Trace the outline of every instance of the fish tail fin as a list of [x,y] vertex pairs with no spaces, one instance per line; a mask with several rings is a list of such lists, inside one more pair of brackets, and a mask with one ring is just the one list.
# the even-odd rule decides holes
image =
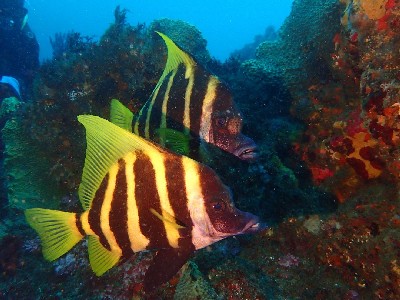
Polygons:
[[72,213],[46,209],[36,208],[25,210],[25,216],[28,223],[38,234],[42,243],[42,250],[44,258],[50,261],[53,261],[66,253],[73,247],[84,237],[78,228],[77,223],[77,213]]

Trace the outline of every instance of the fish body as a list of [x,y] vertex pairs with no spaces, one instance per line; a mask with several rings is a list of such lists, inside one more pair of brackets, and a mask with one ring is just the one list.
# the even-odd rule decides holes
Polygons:
[[233,235],[256,232],[261,228],[257,217],[249,213],[238,210],[233,204],[230,190],[221,181],[212,169],[187,157],[168,151],[101,118],[92,116],[78,116],[79,121],[86,127],[87,143],[86,156],[79,193],[80,200],[85,211],[80,214],[37,208],[25,210],[26,220],[38,233],[41,239],[44,257],[52,262],[67,252],[84,237],[88,237],[89,260],[94,273],[99,276],[103,274],[123,259],[143,250],[157,250],[157,253],[144,278],[144,291],[150,291],[173,276],[195,251],[222,239]]
[[[133,120],[133,127],[134,133],[147,139],[155,141],[173,150],[178,148],[178,152],[183,149],[188,152],[179,152],[201,161],[201,151],[203,143],[209,143],[244,160],[251,160],[256,158],[256,145],[252,139],[241,133],[243,120],[242,115],[233,100],[230,92],[226,85],[222,83],[218,77],[212,74],[200,65],[188,54],[182,50],[167,36],[158,32],[165,42],[168,50],[168,56],[166,66],[163,73],[150,98]],[[175,132],[181,133],[181,139],[177,139]],[[188,142],[190,146],[181,146]]]

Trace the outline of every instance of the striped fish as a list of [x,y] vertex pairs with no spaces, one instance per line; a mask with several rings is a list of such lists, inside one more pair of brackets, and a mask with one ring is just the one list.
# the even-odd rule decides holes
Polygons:
[[[149,100],[145,104],[133,121],[133,129],[134,133],[145,138],[159,143],[164,146],[181,154],[187,155],[195,159],[205,161],[200,157],[206,149],[204,143],[212,144],[244,160],[252,160],[256,158],[256,146],[253,140],[241,133],[242,125],[242,116],[233,100],[230,92],[217,76],[211,74],[201,66],[188,54],[179,48],[172,40],[162,33],[158,32],[165,42],[168,50],[168,57],[165,69]],[[112,102],[111,111],[111,120],[132,120],[133,116],[128,110],[119,110],[120,106]],[[128,122],[122,121],[123,125]]]
[[88,236],[88,246],[89,260],[94,273],[100,276],[119,262],[136,252],[153,249],[158,250],[153,262],[146,273],[144,281],[144,291],[150,291],[173,276],[195,251],[224,238],[234,235],[259,231],[261,227],[256,216],[239,210],[234,207],[230,191],[221,181],[212,169],[189,158],[170,152],[99,117],[84,115],[77,118],[85,126],[87,143],[86,155],[79,192],[79,198],[84,209],[82,214],[37,208],[25,210],[26,221],[38,232],[41,239],[43,255],[47,260],[52,261],[63,255],[84,237]]

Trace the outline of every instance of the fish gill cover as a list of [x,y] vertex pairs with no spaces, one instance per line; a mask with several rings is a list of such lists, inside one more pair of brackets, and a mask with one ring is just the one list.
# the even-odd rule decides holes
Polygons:
[[78,211],[76,190],[80,180],[84,156],[84,135],[75,118],[84,112],[108,118],[110,100],[115,97],[136,113],[148,98],[161,75],[166,59],[166,48],[153,30],[161,31],[228,83],[244,116],[244,131],[255,139],[260,149],[260,159],[251,165],[225,156],[213,167],[232,189],[238,208],[255,212],[271,224],[271,228],[253,238],[249,237],[227,240],[201,252],[154,295],[160,298],[174,299],[396,299],[400,293],[399,237],[400,211],[398,190],[399,178],[399,66],[399,1],[339,0],[295,0],[290,14],[275,40],[263,42],[258,48],[254,59],[243,61],[233,55],[225,64],[212,59],[206,49],[206,43],[197,29],[183,22],[164,19],[147,26],[126,24],[125,10],[115,10],[115,21],[98,42],[74,32],[59,35],[53,39],[55,57],[42,65],[31,104],[21,104],[17,112],[9,116],[3,134],[7,157],[5,166],[9,187],[9,202],[0,229],[2,239],[0,252],[1,296],[21,299],[38,298],[48,295],[61,298],[100,299],[108,298],[129,299],[142,295],[142,280],[153,256],[148,253],[139,253],[101,278],[95,278],[89,267],[84,242],[55,263],[45,263],[41,257],[39,242],[23,221],[20,209],[36,206]]

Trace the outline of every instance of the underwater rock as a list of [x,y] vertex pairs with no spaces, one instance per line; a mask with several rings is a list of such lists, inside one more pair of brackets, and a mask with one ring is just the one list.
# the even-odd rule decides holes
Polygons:
[[[210,60],[210,54],[206,48],[207,42],[203,37],[200,31],[195,27],[183,21],[178,20],[164,19],[160,19],[152,22],[149,27],[149,34],[151,35],[154,31],[158,31],[163,33],[176,43],[180,48],[186,52],[191,54],[197,61],[204,65],[206,65]],[[158,36],[156,40],[159,40]]]
[[17,111],[20,106],[21,102],[15,97],[10,97],[2,100],[0,108],[0,123],[5,123],[6,120],[9,119],[12,114]]
[[[268,185],[257,182],[252,185],[258,194],[261,189],[265,190],[261,199],[256,200],[257,196],[247,199],[249,203],[258,203],[268,217],[278,218],[290,214],[313,210],[320,211],[328,211],[335,207],[332,196],[312,188],[312,174],[303,161],[300,149],[303,142],[308,145],[308,141],[302,139],[308,120],[297,112],[297,103],[302,102],[300,111],[309,114],[315,113],[315,109],[311,108],[312,102],[308,100],[308,88],[315,84],[332,78],[331,54],[334,49],[332,38],[340,29],[340,16],[344,6],[335,0],[324,1],[298,0],[293,3],[292,12],[280,30],[278,40],[263,42],[256,51],[256,58],[242,63],[235,78],[230,77],[229,81],[237,103],[245,117],[244,132],[248,132],[259,145],[261,158],[259,162],[272,178]],[[325,200],[326,206],[318,207]]]
[[21,238],[13,235],[7,235],[2,237],[0,241],[0,277],[13,276],[17,270],[20,266],[20,254],[21,250],[22,242]]
[[285,86],[292,92],[292,97],[297,98],[304,93],[304,89],[313,83],[325,77],[329,78],[330,74],[330,63],[331,59],[330,54],[333,48],[331,41],[331,37],[340,29],[340,20],[341,7],[336,0],[331,0],[327,1],[323,0],[318,1],[308,0],[294,0],[291,13],[284,23],[279,32],[279,36],[278,40],[265,42],[258,47],[256,54],[256,59],[245,62],[242,66],[243,71],[251,77],[263,74],[269,78],[277,77],[283,79]]
[[315,183],[333,192],[341,204],[354,193],[369,184],[373,180],[382,180],[388,184],[398,184],[400,170],[398,146],[400,145],[400,127],[398,122],[400,81],[398,76],[400,55],[395,49],[399,48],[400,25],[399,8],[393,0],[379,1],[341,1],[343,15],[340,21],[340,27],[336,33],[331,33],[330,67],[330,79],[322,77],[315,83],[310,82],[304,89],[304,97],[294,99],[291,111],[297,117],[305,121],[308,126],[304,136],[304,141],[299,143],[298,148],[300,155],[312,172]]
[[230,55],[231,57],[235,57],[241,61],[249,60],[250,59],[254,59],[256,54],[256,50],[261,43],[268,41],[273,41],[277,39],[278,35],[273,26],[268,26],[265,31],[264,34],[260,35],[256,35],[252,43],[247,44],[240,49],[233,51]]

